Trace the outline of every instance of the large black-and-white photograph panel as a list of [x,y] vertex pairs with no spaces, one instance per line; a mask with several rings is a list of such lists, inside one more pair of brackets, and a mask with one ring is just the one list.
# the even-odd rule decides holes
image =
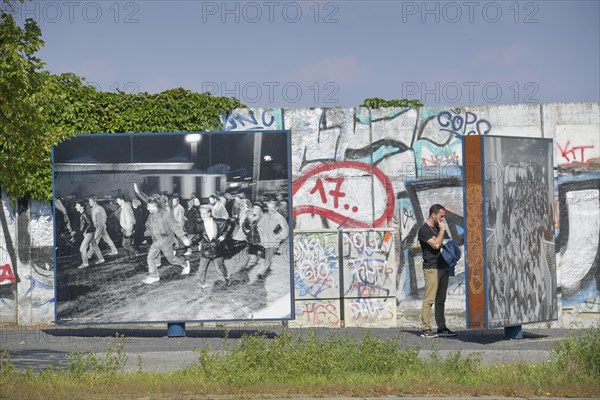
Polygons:
[[252,132],[172,133],[113,135],[79,135],[53,148],[56,262],[56,302],[55,317],[58,324],[186,321],[232,321],[292,319],[293,313],[290,214],[290,142],[289,131]]
[[486,263],[487,281],[488,327],[498,327],[554,320],[558,319],[554,232],[554,183],[553,179],[552,140],[543,139],[490,136],[483,138],[485,163]]

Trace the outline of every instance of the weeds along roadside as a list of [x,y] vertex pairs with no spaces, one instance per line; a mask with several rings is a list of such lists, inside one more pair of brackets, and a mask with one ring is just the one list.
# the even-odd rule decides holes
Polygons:
[[122,372],[127,359],[125,350],[126,338],[118,335],[105,353],[98,355],[89,351],[81,352],[75,346],[68,355],[66,363],[38,371],[15,369],[5,351],[0,357],[0,387],[8,398],[59,398],[74,394],[93,397],[154,393],[255,394],[292,395],[296,394],[321,395],[356,395],[361,396],[411,394],[531,395],[586,396],[598,397],[600,393],[600,328],[592,328],[579,337],[570,335],[554,347],[552,360],[539,364],[505,364],[483,365],[479,354],[462,355],[460,350],[443,359],[435,349],[426,360],[418,356],[419,348],[402,347],[400,337],[383,339],[366,334],[358,340],[346,334],[335,334],[320,339],[314,330],[305,336],[293,335],[286,331],[274,338],[259,334],[244,337],[233,346],[225,337],[221,351],[215,353],[205,349],[198,349],[198,360],[190,366],[174,372],[146,372],[142,370],[141,359],[137,360],[138,369],[134,372]]

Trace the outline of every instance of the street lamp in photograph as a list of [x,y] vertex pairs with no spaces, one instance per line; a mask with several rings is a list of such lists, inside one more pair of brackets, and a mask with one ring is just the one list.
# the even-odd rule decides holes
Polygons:
[[193,162],[196,163],[197,155],[197,148],[198,144],[201,140],[202,136],[199,134],[187,134],[185,137],[185,142],[190,143],[191,149],[191,157]]

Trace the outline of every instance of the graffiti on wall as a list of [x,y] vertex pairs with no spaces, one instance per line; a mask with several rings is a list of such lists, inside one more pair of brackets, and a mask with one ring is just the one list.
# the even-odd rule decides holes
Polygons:
[[448,111],[442,111],[436,116],[436,120],[440,127],[440,131],[450,133],[454,135],[487,135],[491,130],[491,123],[485,119],[479,118],[474,112],[465,111],[464,116],[462,114],[463,109],[455,108]]
[[392,232],[388,230],[347,231],[341,230],[334,232],[304,232],[294,234],[294,264],[296,324],[300,326],[337,326],[343,322],[346,326],[357,326],[389,324],[395,323],[396,312],[395,291],[395,282],[396,272]]
[[558,179],[558,197],[560,217],[560,229],[557,233],[556,241],[556,259],[563,305],[581,304],[595,308],[599,307],[600,270],[600,173],[595,172],[573,177],[563,176]]
[[339,327],[342,318],[340,314],[340,299],[336,300],[297,300],[295,303],[295,317],[294,322],[290,325],[307,326]]
[[313,234],[298,234],[294,235],[294,273],[295,299],[312,299],[335,298],[339,297],[339,289],[340,277],[339,266],[338,233],[317,233]]
[[395,295],[395,285],[396,269],[392,233],[383,231],[362,231],[360,232],[348,232],[343,234],[343,249],[344,287],[344,296],[356,298],[389,297]]
[[593,163],[600,163],[600,158],[596,157],[597,152],[594,145],[573,145],[569,139],[568,141],[562,143],[559,141],[556,142],[557,151],[556,151],[559,161],[559,166],[563,168],[587,168],[591,167]]
[[372,325],[380,327],[386,327],[384,326],[394,327],[397,325],[396,318],[396,302],[394,298],[386,297],[388,298],[371,298],[349,299],[345,299],[345,317],[344,315],[345,326],[361,326]]
[[54,304],[54,255],[53,246],[52,219],[49,204],[43,203],[17,201],[14,210],[8,200],[3,198],[0,211],[0,308],[1,322],[10,322],[24,324],[45,323],[53,320]]
[[20,279],[15,267],[17,262],[16,248],[13,237],[10,232],[16,232],[16,224],[14,210],[6,197],[1,192],[0,203],[0,322],[10,322],[15,323],[17,315],[17,295],[16,286]]
[[439,147],[446,147],[454,140],[466,135],[484,135],[489,134],[492,130],[492,125],[488,120],[478,116],[476,113],[459,108],[455,108],[440,111],[434,108],[422,112],[420,116],[422,122],[418,128],[417,139],[429,142]]
[[16,279],[11,266],[9,263],[4,263],[6,264],[0,265],[0,286],[11,285],[12,285],[16,283]]
[[20,287],[20,305],[29,304],[33,308],[35,313],[46,316],[48,318],[53,318],[54,296],[54,275],[53,248],[48,246],[42,247],[35,246],[30,248],[30,264],[28,269],[30,273],[25,275]]
[[[555,212],[557,216],[555,237],[558,290],[561,295],[562,308],[576,314],[583,313],[600,314],[600,164],[599,107],[598,103],[591,103],[581,107],[575,106],[561,105],[557,110],[558,119],[554,127],[554,164],[556,168],[555,191]],[[586,326],[585,319],[576,318],[570,323],[579,326]],[[576,114],[577,118],[567,117]]]
[[585,150],[591,150],[595,147],[593,145],[583,146],[572,146],[569,140],[565,144],[561,145],[558,141],[556,144],[559,150],[560,157],[567,162],[576,162],[585,163],[586,159]]
[[[307,171],[300,179],[294,181],[292,190],[294,201],[294,207],[293,211],[295,217],[304,214],[319,215],[340,226],[358,228],[386,226],[393,216],[395,200],[392,185],[386,175],[378,168],[362,162],[345,161],[325,164]],[[378,192],[383,196],[376,196],[381,200],[375,205],[372,201],[372,197],[364,194]],[[373,216],[373,210],[378,213]]]
[[282,124],[277,124],[278,119],[273,111],[269,109],[257,109],[259,110],[248,109],[247,113],[231,112],[227,112],[222,118],[224,130],[256,130],[277,129]]
[[[459,107],[443,108],[422,107],[418,110],[410,109],[367,110],[362,108],[332,109],[325,108],[305,109],[257,109],[252,114],[247,110],[237,110],[224,117],[223,124],[225,130],[255,129],[267,125],[272,129],[292,129],[295,230],[354,228],[370,225],[394,228],[395,264],[397,279],[396,297],[401,301],[422,298],[423,283],[420,271],[421,253],[416,236],[417,229],[427,218],[428,207],[437,201],[448,207],[447,220],[451,236],[463,245],[464,230],[462,188],[462,135],[492,135],[496,126],[504,121],[494,113],[493,117],[484,110]],[[582,297],[598,300],[597,287],[600,273],[598,243],[600,236],[597,228],[586,223],[586,239],[581,241],[569,226],[578,226],[579,207],[598,209],[598,183],[580,183],[598,164],[598,145],[587,136],[581,140],[575,140],[572,134],[557,137],[554,158],[559,168],[556,202],[557,256],[563,299],[583,302]],[[459,275],[451,280],[448,297],[465,301],[464,266],[461,261],[458,267]],[[358,264],[354,267],[357,275],[368,273],[376,274],[376,267]],[[580,250],[575,241],[585,244],[585,263],[577,262],[575,254]],[[564,183],[561,179],[569,176],[569,170],[576,170],[578,182],[571,184]],[[380,171],[381,175],[375,174],[366,167],[348,168],[347,162],[362,163]],[[372,194],[369,183],[381,192]],[[392,190],[393,202],[388,198],[388,187]],[[587,130],[597,132],[597,126]]]

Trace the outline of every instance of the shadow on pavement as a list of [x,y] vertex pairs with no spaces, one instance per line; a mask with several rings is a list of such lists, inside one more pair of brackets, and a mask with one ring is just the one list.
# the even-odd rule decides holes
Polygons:
[[[117,334],[127,337],[150,338],[158,338],[167,337],[167,329],[147,329],[127,328],[123,329],[109,328],[68,328],[52,329],[43,329],[44,334],[59,337],[67,337],[71,336],[80,337],[116,337]],[[190,338],[221,338],[238,339],[244,336],[257,335],[261,335],[270,339],[277,337],[276,333],[268,331],[253,329],[243,330],[237,329],[233,330],[219,329],[185,329],[185,337]]]
[[[442,339],[453,340],[468,343],[486,344],[514,340],[505,338],[504,329],[489,329],[487,330],[472,330],[456,331],[457,336],[451,337],[444,337],[427,339],[430,340]],[[513,339],[516,340],[524,341],[528,339],[534,339],[534,340],[547,338],[550,336],[528,332],[524,330],[522,339]],[[410,334],[420,337],[422,330],[404,330],[403,333]]]

